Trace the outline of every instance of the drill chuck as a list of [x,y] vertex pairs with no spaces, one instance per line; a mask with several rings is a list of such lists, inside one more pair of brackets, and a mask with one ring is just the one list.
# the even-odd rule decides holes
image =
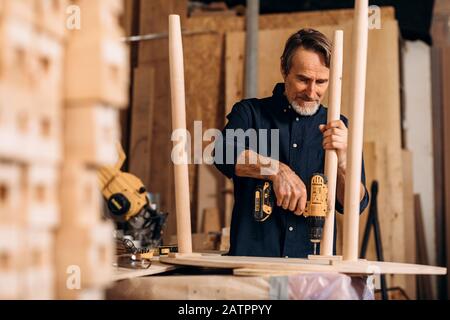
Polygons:
[[308,221],[309,233],[309,238],[311,242],[320,242],[322,238],[323,229],[325,220],[325,218],[321,216],[311,216],[306,220]]

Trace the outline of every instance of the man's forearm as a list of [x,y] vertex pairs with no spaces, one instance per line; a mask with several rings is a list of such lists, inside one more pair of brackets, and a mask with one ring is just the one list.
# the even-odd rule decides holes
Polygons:
[[235,168],[235,175],[242,177],[249,177],[259,179],[266,179],[271,180],[279,171],[281,169],[282,163],[276,160],[260,155],[255,152],[251,150],[245,150],[237,157],[237,162]]
[[[345,193],[345,184],[346,170],[344,169],[338,169],[337,174],[337,179],[336,194],[337,200],[338,200],[340,204],[344,205]],[[360,202],[364,197],[365,193],[365,189],[362,183],[360,185]]]

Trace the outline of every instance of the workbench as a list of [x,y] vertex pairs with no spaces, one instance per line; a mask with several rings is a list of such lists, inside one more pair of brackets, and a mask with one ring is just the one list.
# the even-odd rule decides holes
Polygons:
[[329,299],[373,299],[374,295],[370,285],[374,282],[366,276],[358,275],[351,276],[334,272],[275,272],[271,275],[269,271],[247,273],[245,269],[232,270],[228,269],[177,266],[159,262],[159,258],[155,257],[150,268],[141,270],[131,270],[123,268],[116,269],[114,276],[115,283],[106,293],[107,299],[116,300],[126,300],[130,299],[139,300],[256,300],[265,300],[278,299],[287,300],[318,299],[322,300]]

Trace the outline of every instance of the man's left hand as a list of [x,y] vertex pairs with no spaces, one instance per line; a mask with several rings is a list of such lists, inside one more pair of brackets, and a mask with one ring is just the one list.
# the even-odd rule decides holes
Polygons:
[[322,142],[324,150],[336,150],[338,158],[338,168],[345,171],[346,167],[347,145],[348,130],[342,120],[338,120],[330,122],[326,125],[320,125],[319,128],[323,135],[323,142]]

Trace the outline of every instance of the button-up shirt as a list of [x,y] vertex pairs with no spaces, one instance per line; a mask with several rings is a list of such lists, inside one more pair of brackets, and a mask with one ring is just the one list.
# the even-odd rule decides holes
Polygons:
[[[276,198],[274,209],[269,218],[263,222],[256,221],[253,214],[255,201],[255,189],[260,180],[252,178],[236,176],[235,171],[236,160],[242,150],[250,149],[262,155],[274,158],[289,166],[301,179],[306,185],[309,199],[309,188],[310,180],[313,174],[324,172],[325,151],[322,146],[323,137],[318,125],[327,123],[327,109],[321,105],[316,113],[311,116],[301,116],[291,107],[284,94],[284,84],[280,83],[275,86],[272,97],[242,100],[234,105],[231,112],[227,116],[228,122],[222,132],[223,139],[217,139],[214,152],[214,164],[224,175],[233,180],[234,186],[234,204],[231,223],[229,255],[245,256],[292,257],[306,257],[313,252],[313,246],[308,237],[307,217],[296,215],[292,212],[276,205]],[[256,130],[257,143],[253,143],[249,133],[243,141],[230,133],[239,129],[246,131],[252,129]],[[360,213],[367,206],[369,197],[365,187],[365,195],[360,204]],[[336,200],[336,211],[343,213],[343,205]],[[365,185],[364,162],[362,166],[361,182]],[[348,127],[348,120],[341,114],[341,119]],[[275,139],[270,135],[276,132]],[[273,151],[278,150],[278,155]]]

